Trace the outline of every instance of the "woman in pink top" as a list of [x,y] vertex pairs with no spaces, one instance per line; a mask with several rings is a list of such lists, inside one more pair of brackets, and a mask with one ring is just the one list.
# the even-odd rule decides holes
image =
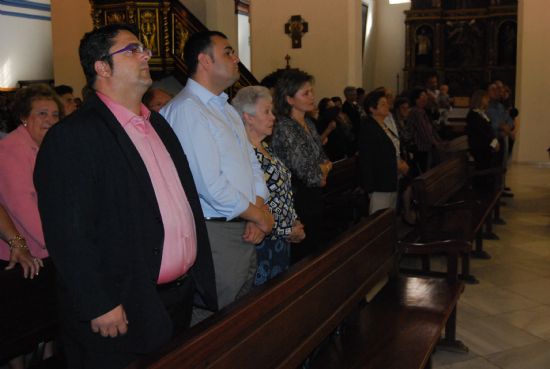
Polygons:
[[33,174],[36,157],[39,147],[48,129],[54,124],[58,122],[62,111],[62,106],[57,96],[48,86],[38,84],[21,89],[17,92],[13,108],[14,115],[20,121],[20,125],[0,141],[0,205],[3,209],[0,219],[0,263],[6,269],[12,269],[18,262],[22,266],[25,278],[35,276],[43,265],[41,260],[49,256],[45,246],[37,203],[37,198],[33,183]]
[[[0,141],[0,266],[7,270],[13,269],[18,262],[21,266],[25,278],[32,278],[39,274],[39,269],[44,266],[42,259],[47,258],[48,254],[45,245],[37,203],[37,197],[33,182],[33,174],[37,153],[44,137],[49,128],[59,121],[62,111],[62,105],[56,94],[46,85],[37,84],[19,90],[16,95],[13,110],[14,115],[21,123],[17,128]],[[22,355],[10,360],[9,365],[11,369],[24,368],[24,359]],[[52,355],[52,343],[46,343],[44,357]]]

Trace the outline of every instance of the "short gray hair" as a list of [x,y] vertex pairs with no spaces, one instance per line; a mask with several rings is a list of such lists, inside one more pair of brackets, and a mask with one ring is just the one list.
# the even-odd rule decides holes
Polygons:
[[256,105],[259,99],[265,99],[271,102],[272,98],[270,91],[266,87],[260,86],[248,86],[239,90],[236,95],[233,99],[231,103],[238,112],[242,119],[245,112],[250,115],[254,116],[256,113]]

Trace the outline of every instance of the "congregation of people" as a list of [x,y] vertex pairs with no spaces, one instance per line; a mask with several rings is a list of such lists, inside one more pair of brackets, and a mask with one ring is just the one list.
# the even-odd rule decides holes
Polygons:
[[[0,273],[20,273],[22,279],[36,279],[50,259],[58,275],[57,298],[63,333],[60,341],[44,343],[43,359],[61,350],[69,368],[122,368],[144,355],[161,349],[174,335],[203,320],[262,285],[283,275],[293,264],[321,250],[327,244],[323,192],[336,162],[357,156],[359,162],[361,189],[369,198],[369,214],[392,207],[407,225],[416,224],[411,181],[443,161],[450,154],[449,116],[454,104],[450,88],[431,75],[424,84],[396,94],[387,85],[367,92],[362,87],[343,86],[343,98],[314,96],[315,77],[296,68],[278,71],[263,79],[261,85],[242,87],[231,100],[225,91],[239,79],[238,58],[225,34],[213,30],[190,35],[183,53],[189,76],[184,88],[176,95],[152,86],[148,65],[151,53],[140,41],[132,26],[109,25],[87,33],[81,40],[79,54],[88,89],[82,102],[75,98],[72,87],[37,84],[18,89],[11,104],[2,106],[2,120],[6,122],[0,143]],[[518,112],[513,106],[512,90],[499,80],[472,95],[465,128],[470,154],[478,170],[506,166],[518,129]],[[9,359],[9,368],[25,368],[24,355]],[[484,177],[473,185],[488,192],[494,184]]]

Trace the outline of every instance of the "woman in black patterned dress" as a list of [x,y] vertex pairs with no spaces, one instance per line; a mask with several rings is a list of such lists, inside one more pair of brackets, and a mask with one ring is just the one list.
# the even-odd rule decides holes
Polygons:
[[249,86],[240,90],[231,103],[240,114],[243,120],[249,141],[253,146],[257,157],[261,165],[270,194],[267,203],[275,221],[272,233],[266,236],[262,243],[256,245],[258,267],[255,280],[255,285],[260,285],[289,268],[290,256],[290,242],[301,242],[305,238],[304,227],[298,219],[294,206],[290,172],[280,160],[274,155],[264,139],[272,134],[275,117],[272,112],[272,98],[268,89],[261,86]]
[[273,151],[292,172],[292,184],[296,209],[301,218],[308,236],[303,243],[292,248],[292,260],[296,261],[319,248],[323,240],[322,228],[323,212],[323,203],[321,195],[321,188],[325,186],[328,173],[332,168],[332,164],[328,159],[323,150],[320,138],[312,121],[307,117],[306,113],[315,110],[315,101],[312,84],[314,78],[303,71],[295,70],[287,70],[279,78],[275,88],[275,110],[278,118],[273,135],[271,144]]

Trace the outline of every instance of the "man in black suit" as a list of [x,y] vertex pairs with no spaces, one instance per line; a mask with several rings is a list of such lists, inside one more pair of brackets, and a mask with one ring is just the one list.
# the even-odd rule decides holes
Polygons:
[[141,102],[141,98],[152,82],[147,65],[152,53],[140,43],[133,28],[123,25],[109,25],[87,33],[81,41],[79,53],[88,84],[93,90],[81,108],[48,132],[38,156],[35,171],[35,183],[47,247],[59,274],[59,294],[65,353],[70,368],[123,368],[140,356],[156,350],[169,340],[172,334],[188,327],[193,299],[201,306],[213,310],[217,308],[215,281],[211,252],[197,192],[183,151],[176,136],[162,116],[147,109]]

